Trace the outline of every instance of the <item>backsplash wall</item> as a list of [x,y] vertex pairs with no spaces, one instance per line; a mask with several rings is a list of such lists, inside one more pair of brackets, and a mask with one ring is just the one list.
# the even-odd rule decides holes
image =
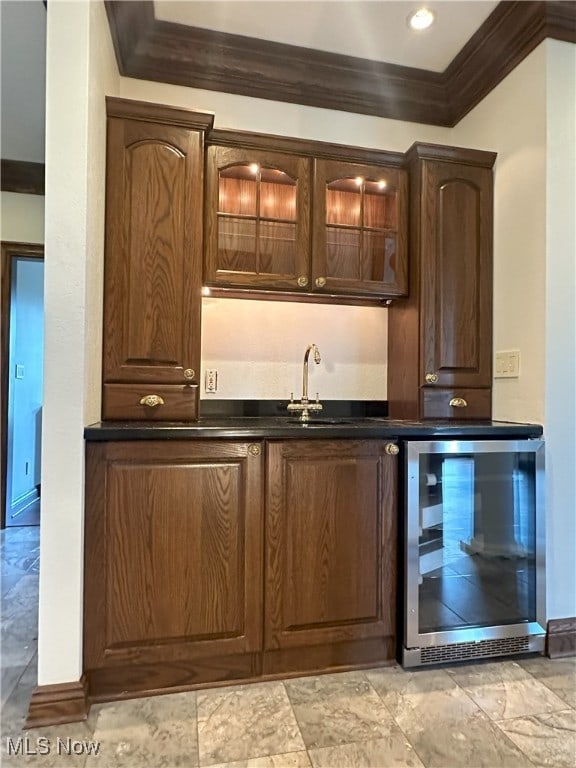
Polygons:
[[[302,366],[305,349],[312,342],[319,347],[322,359],[319,365],[309,362],[309,395],[314,398],[317,391],[321,400],[386,400],[387,394],[387,311],[384,307],[313,304],[204,297],[202,309],[202,346],[201,399],[288,399],[292,391],[298,400],[302,392]],[[205,393],[205,369],[215,369],[218,373],[218,389],[214,395]]]

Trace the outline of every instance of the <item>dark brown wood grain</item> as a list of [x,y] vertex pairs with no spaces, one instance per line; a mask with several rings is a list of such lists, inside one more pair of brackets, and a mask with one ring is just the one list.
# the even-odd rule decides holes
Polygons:
[[152,2],[108,0],[106,6],[119,68],[122,75],[144,79],[286,102],[435,125],[453,126],[483,98],[546,37],[576,42],[576,8],[573,2],[535,2],[531,1],[501,2],[442,74],[406,67],[156,20]]
[[572,656],[576,655],[576,617],[551,620],[547,624],[546,653],[551,658],[558,658]]
[[501,2],[452,61],[443,74],[443,81],[448,101],[452,125],[456,124],[469,112],[547,37],[576,43],[576,3],[564,2],[517,0]]
[[365,667],[386,665],[394,660],[396,652],[396,638],[391,636],[384,636],[307,646],[287,647],[266,650],[263,655],[263,679],[285,678],[303,675],[328,673],[336,671],[356,670]]
[[433,371],[438,377],[437,386],[490,387],[492,378],[492,222],[493,218],[492,175],[491,169],[450,165],[426,160],[422,185],[421,262],[422,277],[421,288],[422,317],[426,324],[422,340],[421,375]]
[[154,663],[144,664],[130,662],[122,665],[92,669],[87,674],[90,703],[102,702],[169,693],[175,693],[210,687],[216,687],[261,679],[261,653],[244,653],[230,656],[220,655],[203,658],[190,658],[182,657],[174,662],[159,658]]
[[[202,114],[151,105],[149,111],[138,102],[108,99],[109,112],[123,116],[108,118],[107,184],[104,307],[103,380],[105,384],[197,385],[200,367],[200,323],[202,267],[203,131],[210,121]],[[124,390],[113,388],[104,393],[104,418],[144,418]],[[159,408],[154,417],[160,419],[195,418],[197,407],[188,396],[189,390],[182,390],[182,398],[171,399],[171,407]]]
[[215,145],[249,149],[273,151],[300,156],[307,156],[331,160],[339,160],[354,163],[359,163],[389,167],[402,167],[405,161],[405,155],[400,152],[395,152],[386,150],[337,144],[328,142],[307,140],[299,138],[253,132],[212,128],[207,135],[206,145]]
[[[102,417],[105,420],[176,421],[190,421],[198,419],[199,395],[199,385],[159,385],[153,382],[137,384],[103,384]],[[155,406],[149,406],[141,403],[142,399],[149,395],[156,395],[162,398],[163,404]]]
[[84,675],[80,681],[50,685],[37,686],[32,693],[24,728],[28,729],[51,725],[57,725],[86,720],[89,709],[89,704],[87,700],[87,685]]
[[[389,312],[388,383],[389,415],[395,418],[490,418],[492,370],[492,271],[493,217],[492,166],[496,154],[430,145],[416,145],[407,153],[411,182],[410,205],[410,251],[409,262],[410,284],[408,301],[392,304]],[[451,390],[477,388],[482,391],[475,395],[469,393],[470,407],[466,409],[450,408],[443,393],[427,392],[438,387]],[[436,382],[427,382],[426,374],[437,376]]]
[[2,191],[12,192],[26,194],[45,195],[45,167],[44,163],[29,162],[7,159],[2,159],[0,172],[1,186]]
[[[106,108],[108,117],[115,117],[182,127],[200,131],[208,131],[212,127],[214,119],[213,113],[153,103],[107,96],[106,101]],[[138,6],[138,0],[132,4]]]
[[[310,229],[310,159],[264,150],[241,149],[234,147],[209,146],[206,155],[205,238],[206,242],[204,284],[241,288],[299,290],[298,278],[304,276],[309,279]],[[250,197],[246,189],[232,189],[234,179],[225,179],[223,187],[220,177],[221,171],[253,165],[284,172],[296,186],[294,213],[290,218],[284,201],[286,193],[273,192],[271,184],[266,185],[256,180],[242,180],[244,187],[253,186]],[[241,190],[243,199],[251,200],[251,205],[238,205]],[[234,195],[234,202],[228,198],[223,205],[225,191]],[[273,227],[284,227],[286,231],[274,232]],[[283,250],[283,237],[289,238]],[[273,193],[276,203],[269,201]]]
[[[316,159],[314,166],[314,180],[313,239],[311,285],[314,290],[330,294],[375,295],[382,297],[404,296],[407,292],[407,237],[408,185],[407,173],[402,169],[332,160]],[[357,191],[330,191],[327,186],[339,179],[358,179],[375,182],[382,181],[386,183],[386,190],[382,192],[382,199],[389,199],[389,212],[380,220],[371,219],[367,209],[369,196]],[[393,255],[389,257],[386,247],[393,243]],[[318,278],[325,280],[325,287],[316,287]]]
[[[120,73],[127,76],[266,99],[427,123],[447,124],[442,78],[438,73],[220,32],[150,19],[151,4],[135,3],[140,9],[118,8],[132,3],[106,2]],[[145,22],[140,22],[139,13],[145,14]]]
[[262,455],[252,455],[249,443],[217,441],[177,441],[164,444],[160,454],[156,442],[134,442],[91,444],[87,449],[84,638],[84,668],[90,677],[92,671],[112,667],[121,671],[126,666],[164,664],[174,668],[219,656],[232,656],[257,651],[261,648],[262,540]]
[[[462,420],[471,419],[491,419],[492,402],[491,387],[477,389],[422,387],[420,391],[421,402],[420,407],[421,418]],[[450,401],[458,398],[465,401],[466,405],[462,407],[451,406]]]
[[385,455],[383,441],[287,441],[269,443],[267,478],[265,650],[297,648],[395,635],[394,612],[396,589],[395,539],[388,538],[391,524],[388,518],[395,516],[394,487],[386,467],[397,464],[394,457]]

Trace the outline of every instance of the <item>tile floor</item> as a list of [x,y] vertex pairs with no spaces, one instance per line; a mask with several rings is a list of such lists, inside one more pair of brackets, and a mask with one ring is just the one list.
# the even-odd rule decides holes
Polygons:
[[[191,692],[93,706],[88,722],[21,732],[31,691],[36,683],[36,611],[38,580],[38,530],[31,527],[2,532],[2,765],[100,768],[158,768],[211,766],[215,768],[396,768],[400,766],[440,768],[492,768],[544,766],[576,768],[576,658],[554,661],[538,657],[405,672],[398,666]],[[27,738],[18,754],[9,754],[20,736]],[[98,754],[88,752],[98,746]]]

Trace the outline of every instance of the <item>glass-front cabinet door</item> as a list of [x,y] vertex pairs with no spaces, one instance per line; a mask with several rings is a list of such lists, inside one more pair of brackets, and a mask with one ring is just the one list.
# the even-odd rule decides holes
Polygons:
[[315,163],[314,202],[314,235],[312,281],[313,289],[328,292],[393,296],[407,295],[407,175],[402,169],[317,159]]
[[310,160],[268,151],[257,151],[225,147],[210,146],[207,153],[206,240],[206,260],[205,283],[266,289],[309,290],[309,230]]
[[540,440],[496,440],[492,441],[436,441],[407,443],[407,493],[405,647],[440,645],[455,642],[489,640],[544,632],[544,526],[543,513],[544,443]]

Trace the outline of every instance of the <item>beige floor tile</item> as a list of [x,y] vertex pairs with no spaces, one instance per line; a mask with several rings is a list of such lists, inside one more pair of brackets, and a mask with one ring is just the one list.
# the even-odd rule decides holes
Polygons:
[[576,708],[576,657],[554,659],[538,656],[528,659],[523,659],[518,662],[520,666],[548,687],[572,708]]
[[552,766],[556,768],[573,768],[576,764],[576,712],[570,709],[561,712],[549,713],[501,721],[495,723],[537,766]]
[[26,665],[18,665],[16,666],[2,666],[0,673],[0,682],[1,702],[2,708],[4,706],[14,690],[19,680],[26,669]]
[[37,684],[37,656],[34,655],[7,699],[2,703],[1,718],[1,735],[3,739],[20,735],[25,721],[32,692]]
[[223,764],[215,764],[209,768],[311,768],[311,763],[306,751],[294,752],[260,757]]
[[408,731],[407,736],[423,763],[429,768],[527,768],[530,764],[525,754],[502,733],[495,723],[491,721],[484,715],[456,720],[438,720],[424,729],[418,725]]
[[97,708],[93,736],[93,740],[100,745],[99,754],[87,757],[86,768],[168,768],[182,767],[193,768],[198,765],[196,714],[196,693],[190,692],[137,699],[101,705]]
[[425,768],[414,750],[398,728],[390,735],[384,738],[331,747],[310,750],[309,754],[314,768]]
[[372,740],[388,736],[395,728],[393,719],[377,694],[361,673],[344,673],[311,677],[285,681],[285,685],[306,745],[308,749],[332,746],[366,740]]
[[407,728],[411,731],[418,728],[422,730],[441,726],[444,721],[460,721],[482,715],[481,710],[456,684],[443,669],[408,671],[397,668],[386,669],[368,671],[367,677],[402,730],[408,733]]
[[84,768],[86,762],[87,750],[95,747],[91,734],[88,730],[84,722],[29,730],[14,736],[10,736],[2,740],[1,749],[1,765],[17,768],[28,766],[36,768]]
[[274,682],[215,689],[198,693],[198,729],[200,766],[237,761],[304,750],[305,746],[282,682]]
[[521,717],[527,715],[558,711],[566,708],[566,703],[541,682],[537,680],[515,661],[504,661],[481,664],[465,665],[447,670],[450,675],[486,713],[493,720]]

